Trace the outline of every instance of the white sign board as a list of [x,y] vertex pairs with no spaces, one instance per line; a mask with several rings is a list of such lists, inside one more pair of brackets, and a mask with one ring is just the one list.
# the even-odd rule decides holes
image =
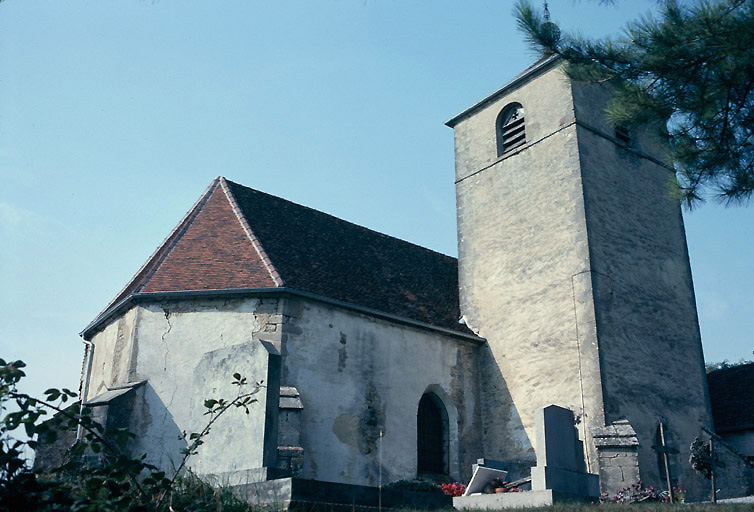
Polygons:
[[492,480],[498,478],[505,479],[508,473],[507,471],[489,468],[482,466],[477,466],[468,485],[467,486],[463,496],[470,496],[474,494],[481,494],[486,485],[492,482]]

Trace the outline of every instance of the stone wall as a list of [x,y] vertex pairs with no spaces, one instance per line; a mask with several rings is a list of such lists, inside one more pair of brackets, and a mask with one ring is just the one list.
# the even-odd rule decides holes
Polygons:
[[128,428],[137,436],[131,448],[135,455],[146,453],[148,462],[170,471],[180,463],[181,449],[187,447],[181,433],[199,432],[210,418],[204,415],[204,400],[208,398],[234,398],[239,390],[231,384],[234,371],[244,375],[250,382],[263,381],[265,386],[255,396],[257,402],[251,405],[249,416],[236,409],[229,410],[214,426],[211,433],[190,461],[191,468],[199,474],[214,475],[220,482],[233,483],[266,478],[266,467],[274,467],[277,454],[277,418],[279,402],[279,333],[282,320],[277,299],[237,298],[228,300],[216,299],[165,301],[136,305],[93,336],[94,349],[90,382],[84,396],[89,400],[114,388],[145,379],[141,400],[128,411]]
[[99,410],[104,419],[121,414],[136,437],[131,449],[134,454],[148,453],[147,461],[169,470],[178,466],[185,443],[180,433],[200,431],[208,420],[203,403],[206,398],[233,398],[239,390],[231,384],[234,371],[253,381],[265,381],[248,415],[232,408],[216,424],[189,464],[192,470],[216,483],[238,485],[286,476],[364,485],[377,485],[381,462],[383,482],[417,477],[417,406],[423,393],[430,392],[437,396],[448,413],[448,469],[451,478],[468,478],[472,464],[482,453],[477,364],[479,341],[374,317],[318,301],[282,295],[278,298],[192,299],[138,304],[92,337],[95,345],[88,399],[143,380],[134,404],[125,408],[103,400]]
[[[715,480],[715,490],[718,499],[733,498],[754,495],[754,457],[747,456],[745,452],[739,451],[738,446],[731,445],[726,437],[715,435],[713,440],[716,463],[714,468]],[[712,481],[706,480],[702,488],[702,495],[704,499],[711,499]],[[700,438],[708,440],[710,436],[709,432],[705,432]]]
[[616,141],[614,127],[606,122],[602,113],[610,97],[609,88],[599,85],[578,83],[573,86],[578,126],[577,133],[589,246],[590,272],[593,289],[606,423],[626,418],[636,432],[639,443],[638,452],[642,482],[665,488],[664,462],[652,447],[659,445],[658,427],[661,421],[667,430],[668,444],[680,453],[670,454],[671,479],[681,481],[693,499],[698,479],[687,463],[689,455],[688,447],[703,427],[711,428],[711,418],[695,299],[679,201],[671,196],[675,175],[658,162],[664,156],[650,131],[635,130],[628,145]]
[[[595,473],[601,466],[591,431],[625,418],[636,431],[641,480],[657,487],[664,481],[659,457],[652,447],[658,445],[657,431],[660,421],[667,427],[668,445],[681,453],[670,456],[672,479],[681,481],[695,497],[700,483],[688,466],[688,445],[701,428],[711,424],[700,337],[683,224],[678,203],[669,197],[673,174],[661,165],[663,152],[648,130],[636,130],[628,146],[615,139],[615,129],[601,113],[611,93],[605,88],[570,83],[554,60],[544,63],[451,122],[455,131],[461,310],[469,326],[489,341],[489,351],[482,354],[480,371],[483,379],[485,457],[500,459],[532,455],[533,410],[554,403],[576,411],[581,439],[585,441],[587,470]],[[502,155],[497,154],[495,122],[499,113],[513,101],[523,105],[527,144]]]
[[422,394],[430,390],[442,401],[449,418],[449,461],[450,477],[457,479],[470,477],[471,465],[481,454],[480,402],[477,389],[476,352],[477,343],[425,329],[379,319],[319,302],[285,298],[282,352],[282,384],[294,387],[301,396],[301,444],[304,455],[302,478],[362,485],[377,485],[381,466],[383,483],[417,477],[417,410]]
[[[457,203],[459,239],[459,275],[461,310],[469,326],[489,341],[489,350],[483,350],[480,368],[484,405],[484,456],[499,460],[528,458],[528,466],[534,465],[534,410],[554,403],[572,410],[578,415],[581,440],[588,439],[590,426],[604,426],[592,288],[588,273],[590,266],[576,129],[570,85],[559,69],[549,66],[532,80],[507,88],[455,125]],[[497,157],[495,121],[500,110],[514,101],[524,106],[527,145]],[[596,454],[587,442],[587,470],[596,471]]]

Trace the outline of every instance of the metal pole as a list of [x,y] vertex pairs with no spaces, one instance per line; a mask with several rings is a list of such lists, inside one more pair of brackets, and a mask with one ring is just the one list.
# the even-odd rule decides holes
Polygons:
[[379,461],[379,474],[378,495],[378,511],[381,512],[381,502],[382,480],[382,442],[383,432],[380,428],[379,435],[379,443],[378,447]]
[[712,496],[712,502],[717,503],[715,484],[715,457],[713,439],[711,436],[709,444],[710,450],[710,475],[712,490],[711,488]]
[[662,422],[660,422],[659,426],[661,442],[662,447],[664,448],[663,453],[665,467],[666,479],[670,502],[671,504],[674,503],[674,498],[671,483],[670,473],[669,466],[669,459],[665,439],[664,430],[664,426]]

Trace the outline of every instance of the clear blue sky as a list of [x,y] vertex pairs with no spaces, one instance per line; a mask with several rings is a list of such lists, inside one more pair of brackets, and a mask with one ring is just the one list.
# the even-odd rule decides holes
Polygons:
[[[209,184],[218,175],[448,254],[456,255],[452,132],[442,122],[503,85],[536,58],[525,46],[511,16],[512,2],[469,0],[148,1],[8,0],[0,3],[0,357],[29,362],[28,391],[39,392],[50,385],[78,388],[83,349],[78,333],[115,296]],[[706,207],[685,216],[706,360],[751,358],[754,347],[754,271],[750,262],[754,238],[754,209]],[[551,0],[549,9],[564,29],[598,36],[617,32],[624,23],[656,5],[653,1],[625,0],[610,8],[591,1]]]

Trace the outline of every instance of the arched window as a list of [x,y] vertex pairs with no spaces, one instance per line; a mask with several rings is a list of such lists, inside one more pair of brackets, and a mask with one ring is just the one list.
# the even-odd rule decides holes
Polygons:
[[425,393],[420,400],[417,415],[417,439],[418,473],[448,474],[448,416],[440,399],[432,393]]
[[496,124],[497,132],[497,142],[498,156],[502,156],[505,153],[515,148],[523,145],[526,141],[525,130],[524,109],[520,103],[513,103],[508,105],[502,110],[498,116]]

